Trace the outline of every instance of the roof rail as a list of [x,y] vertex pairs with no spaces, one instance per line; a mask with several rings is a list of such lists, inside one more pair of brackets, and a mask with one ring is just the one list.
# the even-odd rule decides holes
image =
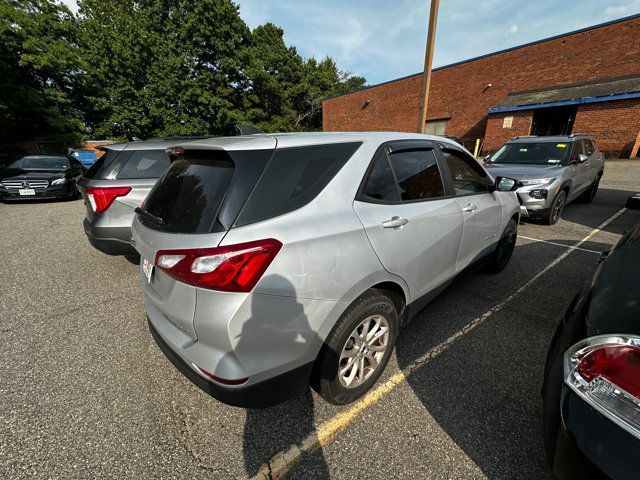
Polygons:
[[511,139],[512,140],[523,138],[536,138],[539,136],[535,135],[523,135],[519,136],[516,136]]
[[587,133],[577,132],[578,133],[573,133],[569,135],[569,137],[582,136],[592,137],[592,135]]

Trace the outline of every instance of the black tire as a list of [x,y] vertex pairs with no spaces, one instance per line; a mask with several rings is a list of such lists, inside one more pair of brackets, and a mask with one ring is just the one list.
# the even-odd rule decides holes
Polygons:
[[552,205],[547,216],[543,218],[543,222],[548,225],[553,225],[559,220],[566,205],[567,193],[562,189],[556,196],[553,201]]
[[602,175],[598,175],[598,176],[587,190],[580,196],[578,200],[582,203],[586,204],[591,203],[594,199],[597,193],[599,187],[599,183]]
[[514,251],[517,238],[517,223],[514,219],[510,219],[506,226],[495,250],[489,257],[484,269],[486,273],[497,273],[503,270],[507,266]]
[[[377,290],[373,289],[366,292],[353,302],[344,312],[326,339],[315,364],[311,382],[312,388],[328,402],[337,405],[342,405],[350,403],[361,397],[373,386],[384,370],[393,351],[399,328],[396,308],[392,300]],[[338,373],[342,353],[348,342],[352,342],[352,335],[364,320],[374,315],[383,317],[387,323],[389,332],[386,349],[377,365],[361,384],[352,388],[346,387],[341,383]]]

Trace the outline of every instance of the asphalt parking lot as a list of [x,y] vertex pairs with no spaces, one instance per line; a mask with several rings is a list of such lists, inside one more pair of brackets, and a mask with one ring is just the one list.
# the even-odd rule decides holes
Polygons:
[[640,161],[608,162],[600,191],[592,205],[570,204],[559,223],[551,227],[526,222],[520,225],[518,245],[510,265],[499,275],[472,274],[461,277],[402,331],[395,353],[376,390],[359,403],[344,407],[330,406],[313,393],[269,409],[248,411],[223,405],[196,389],[164,358],[148,333],[136,266],[122,258],[104,256],[90,247],[81,228],[85,209],[80,201],[0,205],[0,478],[85,478],[89,477],[188,478],[225,479],[268,476],[306,479],[381,478],[549,478],[542,450],[540,390],[546,351],[559,317],[595,269],[598,253],[608,249],[626,228],[640,222],[640,211],[621,211],[627,196],[640,188]]

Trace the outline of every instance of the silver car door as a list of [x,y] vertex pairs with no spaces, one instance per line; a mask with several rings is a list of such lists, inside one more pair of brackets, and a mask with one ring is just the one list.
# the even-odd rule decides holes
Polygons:
[[442,177],[433,148],[433,144],[428,142],[429,148],[402,150],[387,150],[383,146],[375,156],[361,192],[354,203],[354,210],[365,228],[369,241],[385,269],[402,277],[408,284],[412,301],[424,296],[455,275],[457,254],[462,236],[462,214],[456,199],[446,196]]
[[588,156],[589,168],[589,185],[591,185],[602,168],[603,161],[601,152],[597,151],[594,145],[591,140],[584,140],[583,145],[585,150],[585,154]]
[[590,172],[590,162],[588,157],[586,161],[580,161],[579,155],[585,154],[584,144],[584,140],[575,140],[571,156],[571,163],[570,167],[572,171],[572,188],[569,196],[569,200],[573,200],[587,188],[592,183],[592,176]]
[[491,251],[499,239],[503,215],[502,214],[503,206],[497,193],[490,193],[488,187],[490,180],[485,171],[474,158],[462,150],[442,145],[441,152],[451,180],[455,197],[463,213],[464,225],[464,230],[457,261],[457,270],[461,270]]

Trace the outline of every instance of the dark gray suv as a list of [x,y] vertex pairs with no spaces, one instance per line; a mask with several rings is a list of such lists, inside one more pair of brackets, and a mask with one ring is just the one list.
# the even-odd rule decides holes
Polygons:
[[109,255],[137,255],[135,249],[130,245],[131,229],[135,208],[140,206],[153,186],[171,162],[165,150],[194,137],[170,137],[110,145],[102,148],[106,153],[77,182],[79,191],[84,199],[86,208],[86,217],[84,221],[84,229],[90,243],[97,249]]

